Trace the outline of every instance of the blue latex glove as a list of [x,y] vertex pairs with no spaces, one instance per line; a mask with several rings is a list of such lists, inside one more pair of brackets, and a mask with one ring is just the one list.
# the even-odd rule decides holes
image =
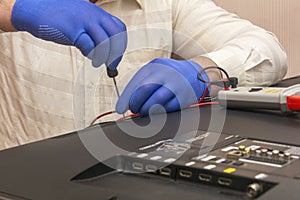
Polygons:
[[[202,68],[201,66],[192,61],[180,61],[164,58],[158,58],[143,66],[134,76],[126,87],[119,99],[116,106],[116,111],[121,114],[125,112],[130,108],[132,113],[139,113],[142,115],[148,115],[149,113],[164,112],[173,112],[185,108],[190,105],[196,103],[203,94],[206,88],[206,84],[198,80],[197,75]],[[209,81],[209,78],[206,73],[202,73],[202,78]]]
[[97,67],[105,63],[110,69],[115,69],[119,63],[126,48],[127,42],[126,26],[122,21],[106,12],[101,8],[91,3],[84,0],[16,0],[12,13],[12,23],[15,28],[20,31],[26,31],[37,37],[45,40],[52,41],[59,44],[76,46],[81,51],[83,55],[88,56],[92,61],[93,66]]

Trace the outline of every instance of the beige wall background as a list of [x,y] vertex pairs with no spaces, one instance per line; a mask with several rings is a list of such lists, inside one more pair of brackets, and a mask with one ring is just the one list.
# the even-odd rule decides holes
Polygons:
[[214,0],[215,3],[221,7],[240,16],[242,18],[250,20],[251,22],[264,28],[276,34],[276,35],[284,47],[287,53],[288,57],[288,72],[286,77],[300,75],[300,0]]

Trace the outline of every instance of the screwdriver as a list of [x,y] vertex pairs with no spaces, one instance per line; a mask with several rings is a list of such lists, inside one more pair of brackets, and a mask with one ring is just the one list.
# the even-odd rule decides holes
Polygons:
[[[112,78],[113,80],[114,85],[117,95],[118,99],[120,96],[120,95],[116,80],[115,78],[118,74],[118,73],[117,69],[115,69],[113,70],[108,67],[105,69],[107,69],[107,73],[108,77]],[[125,118],[125,116],[123,113],[123,118]]]
[[120,95],[116,80],[115,78],[118,74],[118,73],[117,69],[115,69],[113,70],[107,67],[107,73],[108,77],[112,78],[114,83],[115,88],[117,93],[118,99],[120,96]]

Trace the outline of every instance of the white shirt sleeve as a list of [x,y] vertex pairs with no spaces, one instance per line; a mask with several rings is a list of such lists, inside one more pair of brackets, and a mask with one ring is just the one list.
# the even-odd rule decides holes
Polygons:
[[174,21],[173,26],[174,31],[173,36],[173,52],[187,59],[197,56],[204,56],[208,57],[212,60],[219,66],[225,69],[231,76],[235,76],[239,78],[239,85],[270,85],[279,81],[285,76],[287,69],[287,58],[286,54],[275,35],[253,24],[246,20],[241,19],[235,15],[228,12],[215,5],[211,0],[174,0],[172,15]]

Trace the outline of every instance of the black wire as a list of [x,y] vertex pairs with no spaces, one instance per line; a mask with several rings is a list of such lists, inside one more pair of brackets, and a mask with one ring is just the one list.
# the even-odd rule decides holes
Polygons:
[[211,66],[209,67],[203,68],[203,69],[199,71],[197,76],[200,81],[205,83],[207,84],[212,82],[210,81],[209,81],[202,79],[201,75],[207,70],[212,69],[217,69],[223,72],[226,76],[229,81],[229,76],[227,72],[222,68],[217,66]]

